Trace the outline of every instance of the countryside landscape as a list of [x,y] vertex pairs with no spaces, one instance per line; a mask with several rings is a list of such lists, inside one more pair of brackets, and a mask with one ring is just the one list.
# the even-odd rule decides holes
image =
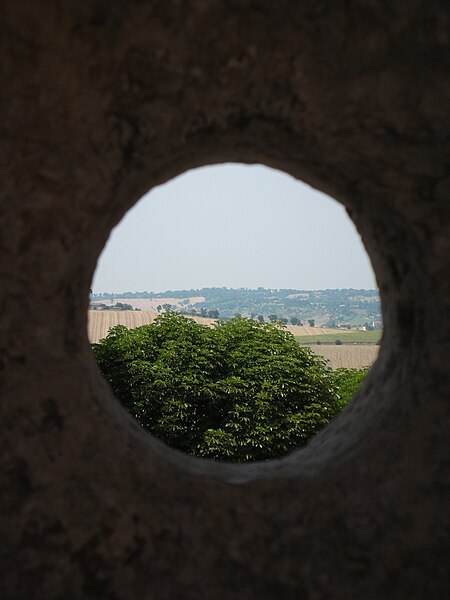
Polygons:
[[173,290],[161,293],[137,292],[91,294],[88,318],[88,333],[98,365],[116,397],[144,429],[178,450],[203,458],[233,462],[261,461],[283,456],[305,444],[333,420],[350,401],[362,384],[372,363],[376,360],[382,333],[379,300],[375,290],[325,290],[317,291],[258,289],[203,288],[194,290]]
[[88,332],[96,362],[116,398],[146,431],[176,449],[196,457],[229,462],[264,461],[284,456],[305,444],[338,416],[359,390],[379,351],[383,328],[380,302],[369,260],[359,238],[342,206],[294,179],[267,167],[230,164],[192,170],[155,190],[132,209],[112,235],[99,261],[89,300]]
[[91,342],[96,343],[105,337],[112,326],[123,325],[131,329],[152,323],[159,314],[169,311],[186,315],[203,325],[212,326],[219,320],[229,319],[237,315],[263,322],[275,322],[285,327],[295,338],[298,343],[309,347],[328,361],[331,368],[359,368],[370,366],[377,358],[382,332],[381,309],[378,294],[375,290],[353,289],[331,290],[272,290],[261,288],[255,289],[203,288],[196,290],[174,290],[156,293],[150,292],[99,293],[91,294],[88,324],[88,335]]

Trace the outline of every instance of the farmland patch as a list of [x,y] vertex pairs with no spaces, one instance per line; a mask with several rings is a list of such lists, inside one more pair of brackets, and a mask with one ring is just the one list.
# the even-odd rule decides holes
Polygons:
[[334,330],[316,329],[315,331],[302,335],[295,335],[297,341],[301,344],[308,344],[320,342],[322,344],[335,344],[337,340],[341,340],[343,344],[375,344],[381,340],[382,332],[381,330],[368,331],[357,331],[336,329]]
[[343,368],[355,368],[359,369],[364,367],[371,366],[375,361],[378,355],[379,350],[379,346],[372,344],[368,345],[360,344],[352,344],[336,346],[337,345],[317,345],[315,344],[310,346],[314,353],[322,356],[329,361],[329,365],[332,369]]

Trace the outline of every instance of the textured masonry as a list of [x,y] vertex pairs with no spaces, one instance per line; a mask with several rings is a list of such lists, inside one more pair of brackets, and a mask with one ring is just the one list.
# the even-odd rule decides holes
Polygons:
[[[238,600],[442,599],[450,595],[447,572],[449,540],[447,446],[449,358],[450,14],[448,0],[361,0],[353,2],[277,0],[94,0],[3,0],[0,7],[1,65],[0,343],[2,480],[1,485],[0,596],[5,599]],[[343,415],[306,448],[280,461],[248,466],[212,464],[180,455],[143,433],[119,407],[95,367],[85,332],[88,291],[97,258],[112,228],[145,191],[192,167],[226,161],[259,162],[285,171],[342,201],[358,228],[371,255],[382,297],[386,333],[379,357],[363,390]]]

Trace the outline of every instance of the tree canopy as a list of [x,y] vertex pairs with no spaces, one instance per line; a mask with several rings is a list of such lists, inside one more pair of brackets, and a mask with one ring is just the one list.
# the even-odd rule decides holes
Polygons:
[[304,444],[335,417],[346,401],[339,393],[334,375],[326,366],[325,361],[297,343],[292,335],[281,327],[248,319],[236,318],[219,323],[212,329],[173,312],[168,312],[157,317],[154,323],[130,330],[120,325],[111,329],[107,337],[92,347],[99,366],[115,395],[144,428],[171,446],[193,455],[234,462],[265,460],[285,455]]

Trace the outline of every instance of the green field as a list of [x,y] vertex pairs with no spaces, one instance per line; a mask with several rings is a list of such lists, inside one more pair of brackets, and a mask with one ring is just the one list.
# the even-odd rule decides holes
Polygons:
[[343,330],[342,332],[336,332],[336,334],[320,334],[320,332],[316,335],[309,335],[295,336],[295,339],[301,344],[315,344],[318,342],[326,344],[334,344],[338,338],[341,340],[343,344],[350,343],[362,343],[366,344],[371,343],[377,343],[381,338],[383,332],[379,330],[371,331],[347,331]]

